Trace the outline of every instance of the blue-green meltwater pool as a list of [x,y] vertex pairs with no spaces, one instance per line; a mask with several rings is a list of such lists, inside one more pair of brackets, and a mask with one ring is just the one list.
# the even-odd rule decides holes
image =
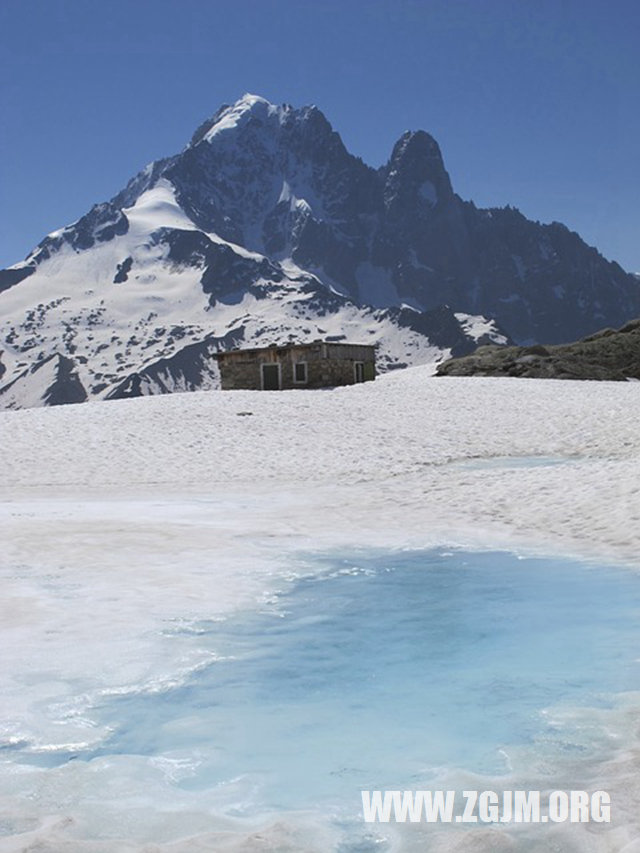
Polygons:
[[514,754],[555,761],[602,758],[597,727],[584,726],[584,708],[598,713],[614,705],[618,694],[638,690],[640,683],[640,578],[633,570],[554,559],[520,558],[510,553],[431,550],[305,558],[305,566],[317,570],[283,585],[280,593],[259,611],[210,622],[177,623],[166,630],[164,641],[192,636],[194,644],[216,653],[217,659],[182,682],[163,690],[104,697],[89,710],[94,719],[112,731],[96,748],[41,754],[19,744],[12,759],[53,769],[71,761],[90,762],[107,757],[164,759],[183,769],[171,778],[177,802],[188,804],[191,795],[210,799],[212,810],[239,818],[304,809],[357,819],[361,789],[433,789],[447,775],[468,771],[488,778],[507,777],[514,771]]

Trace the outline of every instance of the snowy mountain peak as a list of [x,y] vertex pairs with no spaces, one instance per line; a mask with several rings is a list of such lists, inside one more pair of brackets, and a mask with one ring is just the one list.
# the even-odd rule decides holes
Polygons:
[[[243,135],[245,130],[252,131],[256,134],[273,134],[278,135],[283,127],[290,134],[300,131],[308,135],[333,133],[331,126],[320,110],[314,105],[295,108],[288,104],[274,105],[263,97],[252,94],[246,94],[232,105],[223,105],[215,114],[200,125],[194,134],[187,148],[195,147],[203,142],[212,143],[229,137],[228,131],[235,131]],[[231,142],[236,143],[237,135]]]
[[279,125],[288,111],[287,107],[274,105],[262,97],[251,94],[246,94],[234,104],[218,111],[210,122],[207,130],[197,136],[196,142],[192,141],[192,145],[202,141],[211,142],[216,136],[227,131],[240,129],[245,126],[251,121],[258,122],[265,122],[270,120]]
[[257,106],[261,108],[265,108],[270,111],[274,111],[278,109],[275,105],[271,103],[265,98],[259,95],[249,93],[245,93],[235,104],[236,107],[243,105],[248,109],[252,109]]
[[0,408],[137,394],[215,387],[217,369],[211,355],[218,349],[325,338],[379,343],[379,370],[438,359],[470,350],[482,341],[505,342],[504,330],[519,343],[572,340],[606,325],[619,326],[640,312],[638,281],[604,259],[565,227],[530,222],[514,208],[479,210],[454,194],[437,141],[425,131],[407,131],[397,142],[386,166],[375,170],[350,153],[318,107],[277,106],[257,95],[247,94],[203,123],[181,153],[149,164],[109,201],[97,204],[73,224],[49,234],[22,264],[0,271],[0,308],[3,324],[0,339]]

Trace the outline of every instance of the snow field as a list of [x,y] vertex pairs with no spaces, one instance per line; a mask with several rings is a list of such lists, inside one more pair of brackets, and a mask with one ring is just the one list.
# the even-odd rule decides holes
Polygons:
[[[412,548],[447,545],[571,555],[637,565],[640,548],[640,384],[431,377],[429,368],[416,367],[355,387],[323,391],[197,393],[1,413],[0,448],[2,566],[3,686],[0,743],[26,737],[51,749],[101,738],[83,711],[91,698],[76,689],[90,678],[97,693],[157,689],[208,661],[176,639],[169,647],[157,638],[183,620],[221,618],[236,608],[259,606],[287,578],[310,571],[303,552],[363,547]],[[637,836],[637,768],[631,711],[628,740],[608,768],[602,785],[618,792],[620,818],[605,842],[583,840],[581,851],[620,850]],[[49,794],[27,805],[12,798],[25,779],[7,778],[0,785],[0,810],[15,816],[21,809],[35,841],[49,838],[47,852],[107,850],[78,841],[63,849],[68,832],[54,817]],[[302,850],[279,825],[269,837],[287,836],[280,850]],[[18,828],[0,844],[0,851],[19,850]],[[59,819],[75,818],[73,796],[60,804]],[[502,839],[494,849],[524,849]],[[226,849],[210,848],[165,845],[157,849]]]

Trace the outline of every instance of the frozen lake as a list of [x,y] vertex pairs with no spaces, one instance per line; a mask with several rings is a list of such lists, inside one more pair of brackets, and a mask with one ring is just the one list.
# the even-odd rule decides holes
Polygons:
[[[223,829],[227,819],[251,822],[266,814],[312,813],[341,838],[342,850],[381,850],[380,840],[366,842],[360,812],[360,790],[438,788],[474,774],[488,781],[502,779],[504,788],[537,765],[593,764],[610,749],[612,719],[601,714],[616,707],[617,695],[640,688],[640,578],[630,570],[553,559],[523,558],[504,552],[435,551],[371,552],[352,558],[325,556],[306,560],[317,572],[291,582],[261,610],[210,621],[171,622],[156,640],[163,645],[191,643],[211,660],[186,678],[172,682],[169,671],[164,685],[98,695],[90,682],[76,686],[87,702],[81,714],[105,734],[99,742],[68,748],[24,742],[4,746],[4,761],[33,769],[42,788],[42,773],[69,785],[79,767],[100,789],[101,811],[121,816],[110,821],[87,819],[87,830],[98,838],[121,837],[122,822],[140,797],[141,779],[158,788],[177,814],[207,805],[209,830]],[[95,805],[98,794],[89,787],[85,800]],[[137,780],[128,798],[124,780]]]
[[[416,367],[358,387],[325,392],[185,394],[2,414],[0,532],[3,545],[1,614],[3,650],[0,709],[0,853],[135,853],[180,853],[277,850],[281,853],[460,852],[495,853],[556,848],[564,853],[619,853],[640,841],[638,810],[637,571],[640,548],[640,384],[432,378]],[[443,787],[459,789],[604,789],[612,794],[612,823],[523,828],[443,830],[414,826],[398,845],[391,825],[363,830],[360,788]]]

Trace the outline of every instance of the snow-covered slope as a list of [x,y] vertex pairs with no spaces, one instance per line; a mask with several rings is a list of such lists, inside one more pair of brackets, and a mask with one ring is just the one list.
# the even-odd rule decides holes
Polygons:
[[[199,229],[177,203],[175,188],[163,177],[151,188],[143,191],[133,204],[114,215],[110,205],[93,210],[90,223],[79,222],[48,237],[21,268],[36,271],[1,295],[5,344],[1,360],[5,368],[0,406],[14,408],[95,398],[202,389],[217,387],[218,375],[212,352],[237,346],[323,338],[367,341],[379,344],[379,369],[415,363],[436,363],[451,352],[469,351],[475,342],[448,308],[423,313],[407,308],[378,309],[360,305],[328,288],[289,259],[280,263]],[[64,358],[73,374],[76,394],[52,394],[49,374],[40,365]],[[497,328],[490,338],[500,341]]]
[[[280,850],[294,853],[383,848],[323,843],[328,810],[320,806],[322,819],[295,836],[297,814],[278,813],[251,824],[236,792],[226,805],[236,821],[222,823],[208,791],[190,785],[189,767],[202,759],[180,750],[180,729],[169,728],[169,743],[177,738],[172,761],[120,754],[48,764],[47,758],[108,737],[96,714],[106,696],[166,695],[213,659],[205,626],[240,609],[257,609],[290,579],[318,569],[313,553],[358,554],[364,548],[497,547],[639,565],[640,384],[430,378],[426,367],[390,372],[373,383],[327,391],[199,393],[0,414],[0,536],[3,543],[1,617],[3,643],[0,806],[4,819],[1,850],[88,853]],[[579,725],[598,742],[598,757],[613,759],[585,767],[580,740],[561,740],[553,761],[514,761],[527,775],[468,776],[479,789],[558,789],[607,790],[615,806],[615,820],[596,831],[592,823],[536,826],[531,846],[522,841],[527,826],[504,824],[471,837],[477,853],[554,849],[569,853],[631,852],[640,839],[637,696],[617,710],[602,702]],[[422,824],[426,837],[386,849],[456,851],[468,848],[458,832],[432,847],[433,826]],[[36,748],[42,764],[16,765],[11,756],[23,743]],[[205,633],[195,653],[180,638]],[[156,724],[154,706],[149,706],[150,733]]]
[[[2,336],[0,406],[13,407],[80,399],[214,387],[217,380],[211,353],[220,348],[322,338],[345,339],[379,343],[380,368],[433,362],[471,350],[480,341],[506,342],[509,333],[518,340],[547,335],[573,337],[574,328],[620,323],[640,310],[638,283],[560,226],[538,226],[511,209],[480,212],[454,195],[437,143],[425,132],[403,134],[385,168],[375,171],[350,154],[317,107],[274,106],[258,96],[248,95],[203,123],[181,154],[150,164],[110,201],[96,206],[74,224],[50,234],[22,263],[0,273]],[[53,359],[65,364],[75,390],[52,391],[39,364]]]

